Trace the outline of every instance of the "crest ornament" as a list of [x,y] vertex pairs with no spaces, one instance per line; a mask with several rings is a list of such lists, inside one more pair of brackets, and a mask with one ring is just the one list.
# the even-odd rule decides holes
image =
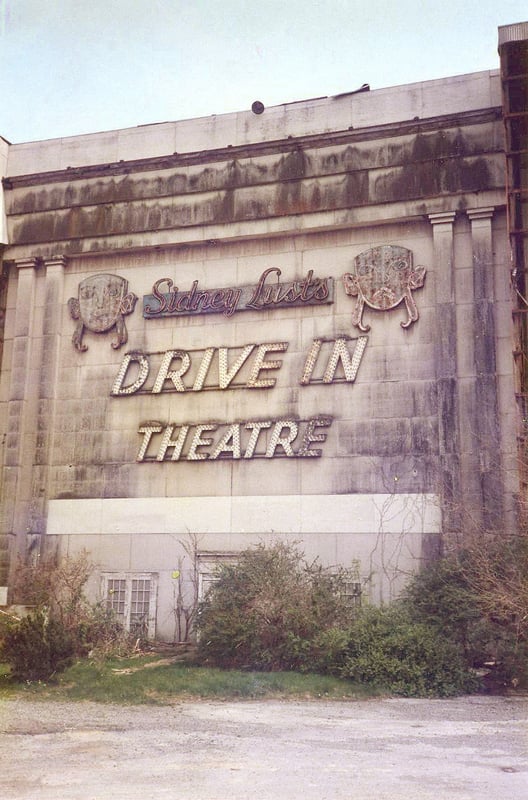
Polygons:
[[399,324],[406,329],[420,317],[412,294],[413,290],[423,287],[426,271],[424,266],[413,267],[413,252],[401,246],[383,245],[365,251],[354,258],[354,273],[344,273],[343,279],[346,295],[358,298],[352,314],[352,323],[360,330],[367,333],[371,326],[363,324],[362,317],[365,304],[374,309],[383,311],[394,309],[403,301],[408,315],[407,319]]
[[104,333],[116,327],[117,339],[111,343],[112,348],[117,349],[127,342],[128,337],[124,317],[132,313],[138,298],[134,293],[128,292],[128,281],[120,276],[109,274],[97,274],[84,279],[79,284],[77,298],[69,298],[68,307],[72,319],[78,321],[72,339],[74,345],[78,351],[83,352],[87,350],[87,345],[83,344],[82,340],[85,328],[95,333]]

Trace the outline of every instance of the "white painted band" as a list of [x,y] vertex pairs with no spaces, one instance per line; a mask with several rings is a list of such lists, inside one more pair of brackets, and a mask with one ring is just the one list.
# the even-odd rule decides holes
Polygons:
[[441,516],[439,500],[434,494],[406,494],[293,495],[212,497],[165,497],[51,500],[49,504],[47,533],[53,535],[191,533],[290,533],[301,535],[311,533],[437,533],[441,527]]

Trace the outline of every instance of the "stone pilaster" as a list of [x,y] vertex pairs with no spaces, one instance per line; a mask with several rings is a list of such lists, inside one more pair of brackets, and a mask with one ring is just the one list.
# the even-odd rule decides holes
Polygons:
[[494,312],[495,299],[492,230],[493,207],[466,210],[471,226],[472,255],[474,286],[474,306],[473,319],[474,341],[474,373],[476,451],[479,455],[476,466],[481,496],[484,528],[495,528],[501,519],[503,507],[503,495],[500,456],[500,437],[497,390],[496,339]]
[[40,341],[37,330],[39,326],[37,307],[37,272],[41,262],[34,257],[14,261],[17,272],[17,286],[11,366],[11,374],[8,398],[4,477],[2,489],[2,534],[9,539],[9,571],[12,576],[17,559],[25,550],[32,485],[32,468],[36,438],[34,422],[37,410],[38,396],[38,366],[40,355]]
[[10,541],[10,585],[18,559],[40,551],[41,536],[45,531],[45,498],[50,445],[50,433],[53,429],[54,401],[57,376],[65,257],[57,256],[46,260],[31,258],[15,261],[18,275],[11,370],[8,403],[5,468],[2,504],[2,532]]
[[429,219],[432,225],[435,280],[436,335],[435,352],[439,433],[439,490],[443,503],[443,525],[444,533],[448,534],[458,531],[460,524],[460,487],[459,442],[459,414],[457,388],[457,324],[455,300],[454,253],[453,229],[456,211],[430,214]]
[[63,306],[63,288],[66,259],[63,255],[44,259],[43,264],[45,272],[42,317],[42,339],[38,383],[38,404],[36,418],[36,426],[37,434],[35,448],[32,481],[33,488],[29,513],[29,525],[31,536],[28,546],[35,548],[40,544],[38,539],[45,531],[47,487],[54,426],[57,387],[61,321]]

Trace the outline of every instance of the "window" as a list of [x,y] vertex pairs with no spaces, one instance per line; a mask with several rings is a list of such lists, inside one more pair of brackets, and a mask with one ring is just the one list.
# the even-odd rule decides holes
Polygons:
[[113,611],[126,630],[139,637],[151,639],[155,637],[156,608],[158,575],[154,573],[107,573],[102,575],[102,592],[107,608]]
[[352,610],[359,608],[361,606],[362,598],[362,585],[360,581],[352,580],[344,583],[342,595],[348,607]]
[[364,590],[367,581],[360,579],[359,570],[355,567],[348,569],[330,567],[330,574],[334,576],[335,580],[334,590],[343,601],[349,610],[353,611],[361,607]]
[[240,554],[229,552],[222,553],[218,552],[197,552],[198,572],[198,595],[200,602],[206,596],[207,592],[216,581],[218,567],[223,564],[235,564]]

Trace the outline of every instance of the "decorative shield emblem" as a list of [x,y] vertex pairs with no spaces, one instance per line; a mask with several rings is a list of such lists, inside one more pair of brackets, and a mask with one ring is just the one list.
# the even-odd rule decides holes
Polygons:
[[383,245],[361,253],[354,260],[354,273],[347,273],[342,277],[347,295],[358,298],[352,317],[353,324],[364,332],[370,331],[370,326],[363,324],[362,317],[365,304],[374,309],[383,311],[395,308],[403,301],[408,315],[407,319],[399,324],[406,329],[420,317],[411,291],[422,287],[425,279],[426,269],[421,266],[414,268],[412,252],[402,246]]
[[108,274],[98,274],[85,279],[79,284],[78,298],[69,298],[68,303],[71,318],[78,321],[72,340],[75,347],[82,352],[87,350],[87,345],[81,343],[85,328],[96,333],[102,333],[116,327],[117,337],[112,344],[113,349],[117,349],[127,342],[128,337],[124,317],[132,313],[138,298],[134,293],[128,293],[128,281],[120,276]]

